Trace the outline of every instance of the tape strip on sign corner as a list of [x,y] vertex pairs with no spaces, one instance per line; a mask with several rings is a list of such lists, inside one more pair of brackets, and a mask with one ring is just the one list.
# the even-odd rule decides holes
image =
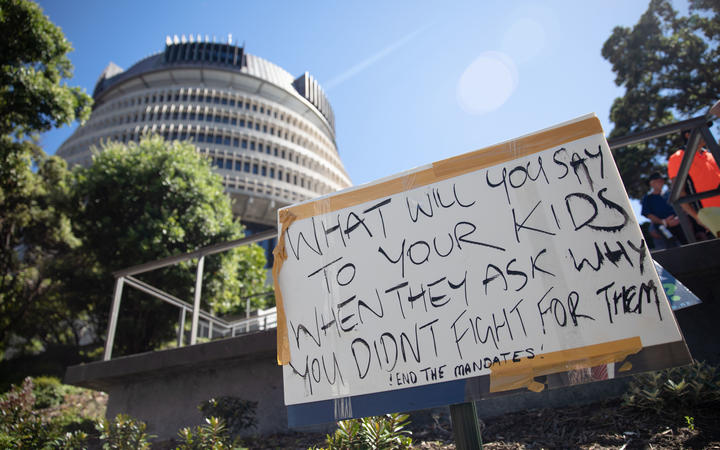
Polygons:
[[290,211],[299,219],[305,219],[323,213],[331,212],[434,183],[488,167],[510,161],[520,157],[530,155],[559,145],[603,132],[599,119],[593,115],[571,123],[524,136],[510,141],[433,163],[430,167],[411,172],[406,175],[390,179],[356,189],[352,189],[316,200],[288,207],[286,211]]
[[279,275],[284,262],[288,258],[285,240],[285,231],[297,218],[293,213],[287,210],[282,210],[278,212],[281,229],[278,238],[278,243],[273,251],[274,259],[272,271],[274,288],[276,301],[277,321],[277,357],[278,365],[284,365],[290,363],[290,353],[289,340],[282,294],[279,285]]
[[537,355],[531,359],[525,358],[519,362],[511,365],[500,365],[491,367],[490,382],[490,393],[499,392],[523,388],[527,388],[535,392],[541,391],[544,387],[541,383],[535,381],[535,377],[578,369],[589,368],[605,364],[621,362],[631,355],[638,353],[643,347],[640,337],[634,337],[614,341],[566,350]]

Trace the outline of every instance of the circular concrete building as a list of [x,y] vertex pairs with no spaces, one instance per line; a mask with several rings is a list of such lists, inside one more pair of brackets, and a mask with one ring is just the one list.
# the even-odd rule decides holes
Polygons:
[[233,199],[233,211],[252,232],[276,225],[276,208],[345,188],[352,185],[337,152],[333,111],[321,87],[307,72],[296,78],[273,63],[245,52],[243,47],[190,37],[167,39],[164,51],[143,59],[125,71],[111,62],[100,76],[93,93],[95,103],[90,119],[73,134],[56,152],[71,165],[91,163],[91,148],[107,140],[124,142],[137,141],[145,134],[158,134],[169,140],[187,140],[193,142],[201,154],[211,158],[215,171],[222,176],[225,189]]

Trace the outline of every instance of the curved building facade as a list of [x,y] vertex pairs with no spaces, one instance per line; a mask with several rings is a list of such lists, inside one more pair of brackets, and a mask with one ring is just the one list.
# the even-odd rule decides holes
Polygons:
[[252,232],[276,224],[276,210],[280,207],[348,187],[351,183],[337,152],[333,111],[321,87],[307,72],[296,78],[271,62],[245,52],[242,46],[204,41],[199,37],[167,39],[164,51],[141,60],[126,71],[111,62],[100,76],[93,93],[95,103],[90,119],[73,134],[56,152],[71,165],[91,163],[91,148],[107,140],[126,142],[137,141],[145,134],[158,134],[169,140],[193,141],[200,153],[211,159],[216,172],[222,176],[226,191],[233,199],[233,210]]

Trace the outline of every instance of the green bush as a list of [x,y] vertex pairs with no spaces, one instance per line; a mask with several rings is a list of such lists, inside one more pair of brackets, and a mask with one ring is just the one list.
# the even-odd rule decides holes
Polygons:
[[46,408],[59,405],[63,403],[66,391],[65,387],[57,377],[41,376],[33,378],[33,393],[35,397],[35,408],[38,409]]
[[60,421],[42,416],[36,409],[36,399],[34,393],[34,384],[32,379],[28,376],[20,387],[14,386],[0,398],[0,448],[43,449],[57,449],[84,448],[87,435],[81,431],[66,432]]
[[411,432],[404,429],[409,423],[409,415],[396,413],[358,419],[347,420],[338,422],[338,429],[331,435],[327,435],[326,440],[328,450],[343,449],[371,449],[375,450],[388,449],[408,449],[412,445]]
[[100,439],[103,444],[103,449],[108,450],[146,450],[150,448],[148,440],[151,436],[146,433],[146,424],[141,421],[124,414],[118,414],[112,422],[106,419],[98,422],[96,428],[100,435]]
[[698,408],[717,406],[720,401],[720,372],[718,368],[702,362],[696,362],[691,365],[637,375],[631,380],[627,391],[623,398],[623,404],[628,407],[653,411],[659,414],[683,416]]
[[223,397],[213,398],[201,403],[198,407],[206,420],[212,417],[216,417],[223,420],[231,438],[236,438],[239,433],[246,429],[256,427],[256,416],[257,402],[242,399],[230,396],[221,396]]
[[210,417],[206,419],[207,424],[196,427],[194,431],[188,427],[180,430],[178,434],[181,440],[180,444],[176,450],[222,450],[232,448],[227,429],[222,419],[214,417]]

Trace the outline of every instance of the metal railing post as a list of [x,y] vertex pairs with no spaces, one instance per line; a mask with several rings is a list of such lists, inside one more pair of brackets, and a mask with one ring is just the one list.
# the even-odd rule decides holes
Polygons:
[[183,344],[184,336],[184,331],[186,312],[184,308],[180,308],[180,312],[179,325],[177,339],[177,346],[182,348]]
[[198,263],[196,277],[196,283],[194,295],[194,300],[192,322],[191,328],[190,345],[196,344],[197,340],[197,332],[198,328],[200,304],[202,284],[202,280],[204,261],[204,256],[200,256]]
[[115,336],[120,305],[124,281],[124,277],[118,277],[116,280],[112,305],[105,348],[104,357],[104,361],[107,361],[111,359],[113,345]]

